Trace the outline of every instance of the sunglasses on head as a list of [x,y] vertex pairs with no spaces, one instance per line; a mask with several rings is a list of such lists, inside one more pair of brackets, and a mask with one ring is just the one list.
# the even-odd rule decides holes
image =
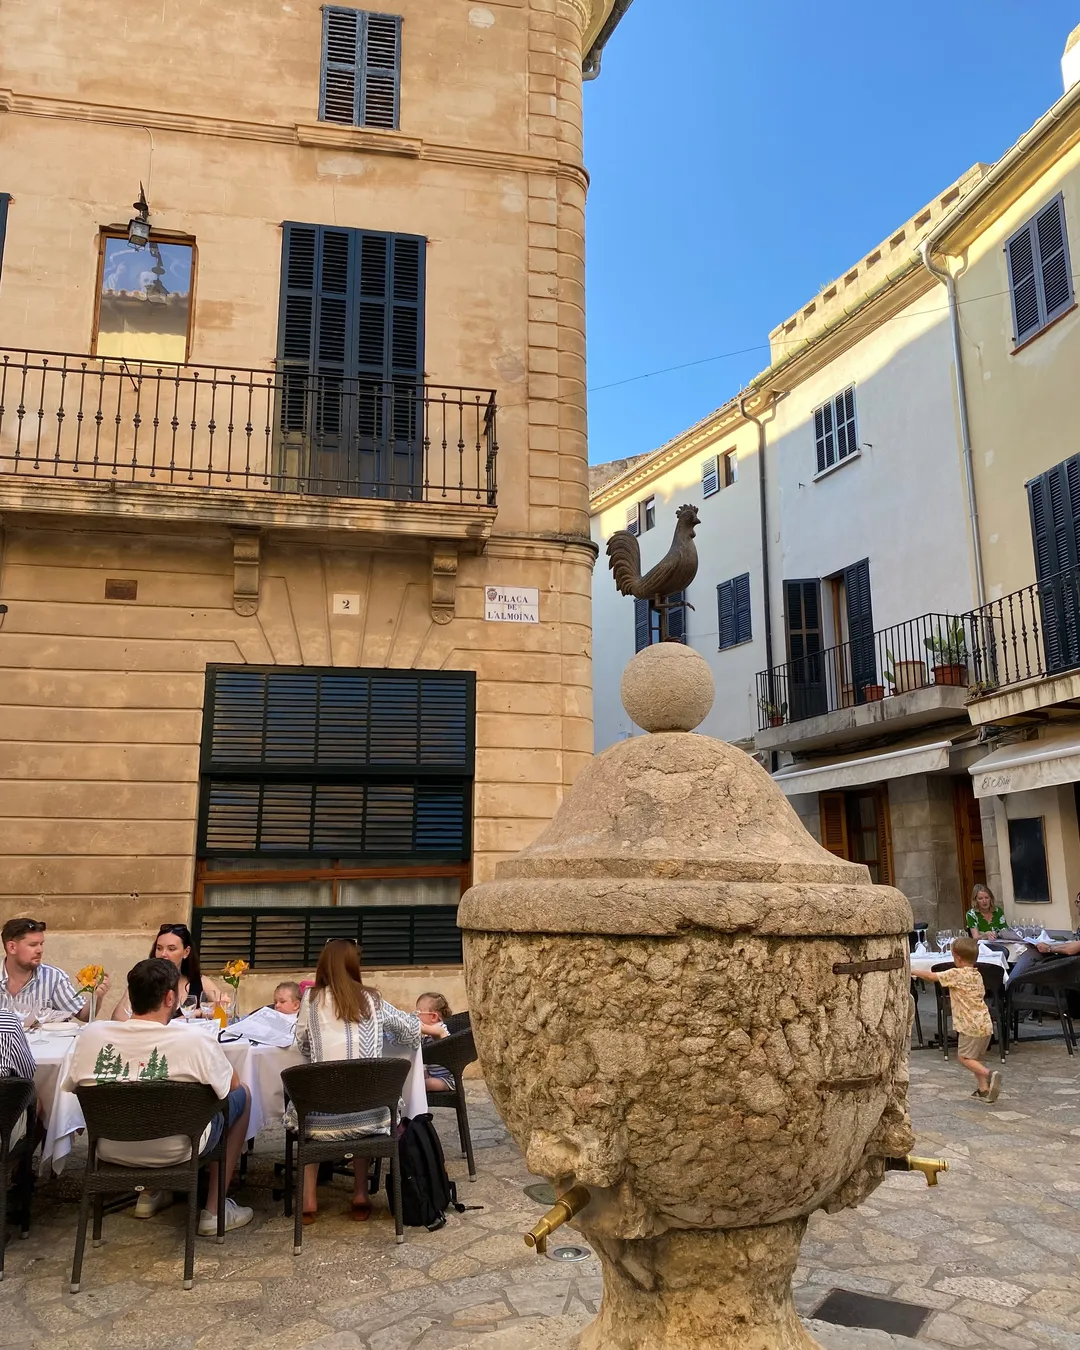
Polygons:
[[164,924],[159,927],[157,936],[159,937],[165,934],[172,934],[183,937],[186,932],[186,926],[177,924]]
[[47,928],[47,922],[29,919],[12,921],[5,926],[6,941],[16,940],[32,933],[45,932]]

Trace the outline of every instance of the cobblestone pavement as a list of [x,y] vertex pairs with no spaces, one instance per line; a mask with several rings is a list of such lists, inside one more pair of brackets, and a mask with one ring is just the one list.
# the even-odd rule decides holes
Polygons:
[[[480,1179],[471,1186],[453,1143],[453,1112],[435,1113],[464,1200],[485,1208],[453,1216],[439,1233],[408,1229],[406,1244],[397,1247],[380,1198],[373,1221],[363,1226],[348,1219],[346,1182],[321,1193],[321,1218],[305,1232],[302,1256],[291,1254],[291,1227],[271,1193],[281,1137],[263,1133],[240,1199],[256,1207],[254,1224],[227,1237],[224,1247],[199,1240],[194,1291],[181,1289],[182,1211],[178,1206],[142,1223],[126,1211],[106,1216],[103,1247],[87,1251],[82,1294],[67,1292],[81,1167],[78,1149],[64,1175],[39,1187],[30,1241],[10,1241],[0,1304],[0,1346],[40,1346],[52,1350],[185,1350],[258,1345],[261,1350],[445,1350],[474,1344],[494,1350],[566,1346],[594,1313],[601,1290],[596,1259],[567,1268],[525,1249],[521,1236],[542,1211],[522,1190],[531,1180],[479,1082],[469,1086]],[[808,1317],[832,1287],[889,1296],[933,1309],[916,1342],[813,1324],[827,1350],[880,1347],[983,1346],[1004,1350],[1080,1350],[1080,1060],[1071,1060],[1060,1040],[1021,1046],[1009,1059],[1002,1098],[991,1108],[970,1099],[970,1079],[955,1063],[927,1050],[912,1055],[912,1103],[920,1152],[947,1157],[951,1170],[933,1190],[917,1174],[893,1174],[859,1211],[813,1217],[795,1287],[799,1311]]]

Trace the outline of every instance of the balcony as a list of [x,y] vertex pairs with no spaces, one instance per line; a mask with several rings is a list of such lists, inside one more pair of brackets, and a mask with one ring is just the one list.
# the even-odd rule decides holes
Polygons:
[[758,750],[805,750],[871,739],[877,735],[929,726],[964,715],[971,681],[970,616],[929,613],[899,625],[858,636],[842,644],[807,654],[757,675],[759,730],[754,740]]
[[1080,568],[1074,567],[990,602],[968,616],[972,639],[973,701],[969,709],[972,723],[983,724],[1045,709],[1080,698]]
[[311,374],[297,369],[266,371],[198,365],[171,366],[119,359],[0,348],[0,509],[55,513],[143,515],[160,520],[200,519],[249,526],[308,530],[347,529],[472,541],[482,547],[495,516],[497,491],[496,395],[490,390]]

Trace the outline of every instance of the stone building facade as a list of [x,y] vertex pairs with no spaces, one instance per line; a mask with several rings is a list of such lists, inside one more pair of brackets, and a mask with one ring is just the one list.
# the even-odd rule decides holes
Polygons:
[[353,931],[386,967],[453,966],[455,895],[538,834],[591,752],[589,535],[586,462],[582,82],[625,6],[606,0],[397,0],[392,16],[304,1],[201,7],[15,2],[0,12],[0,719],[1,912],[46,918],[54,959],[101,957],[114,967],[145,951],[148,932],[194,913],[212,954],[251,955],[268,976],[309,968],[324,933]]

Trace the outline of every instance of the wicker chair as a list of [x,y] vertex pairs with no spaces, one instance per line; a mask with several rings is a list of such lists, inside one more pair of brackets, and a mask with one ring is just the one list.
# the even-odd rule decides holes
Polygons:
[[[288,1068],[281,1073],[284,1090],[296,1110],[297,1130],[286,1129],[284,1196],[285,1214],[294,1216],[294,1255],[300,1255],[302,1242],[302,1207],[304,1168],[310,1164],[343,1158],[387,1158],[392,1176],[396,1240],[400,1243],[404,1240],[400,1185],[398,1181],[398,1131],[400,1098],[410,1066],[406,1059],[394,1058],[339,1060]],[[361,1135],[349,1139],[321,1140],[308,1137],[307,1118],[314,1114],[350,1114],[380,1108],[390,1111],[389,1134]]]
[[[70,1290],[79,1293],[88,1219],[93,1201],[93,1245],[100,1245],[104,1194],[148,1188],[187,1192],[188,1205],[183,1288],[192,1288],[198,1205],[199,1168],[218,1162],[217,1242],[224,1242],[227,1122],[217,1146],[202,1158],[198,1149],[204,1131],[216,1115],[225,1111],[226,1105],[208,1085],[167,1080],[126,1083],[103,1083],[75,1088],[87,1127],[88,1153],[82,1191]],[[99,1160],[98,1141],[133,1143],[155,1140],[176,1135],[185,1136],[192,1142],[189,1160],[162,1167],[138,1167]]]
[[1009,982],[1006,991],[1006,1017],[1010,1021],[1013,1043],[1019,1042],[1019,1015],[1020,1011],[1047,1012],[1057,1017],[1060,1022],[1069,1056],[1074,1056],[1077,1040],[1067,994],[1080,991],[1080,957],[1057,957],[1032,966],[1017,979]]
[[464,1011],[456,1014],[450,1014],[446,1017],[445,1021],[448,1031],[452,1034],[471,1028],[471,1015],[469,1011]]
[[[33,1184],[31,1161],[35,1146],[36,1120],[36,1093],[33,1081],[17,1077],[2,1077],[0,1081],[0,1280],[3,1280],[8,1190],[14,1173],[18,1172],[18,1195],[20,1203],[20,1236],[24,1239],[29,1236],[31,1199]],[[11,1137],[18,1122],[25,1117],[25,1130],[22,1138],[13,1145]]]
[[[1009,1015],[1007,1011],[1005,988],[1005,971],[995,962],[977,962],[977,968],[982,976],[986,993],[985,999],[997,1035],[1000,1059],[1004,1063],[1009,1047]],[[948,1058],[948,1024],[951,1007],[948,989],[935,981],[934,987],[936,1000],[939,1044],[945,1058]],[[954,963],[950,960],[933,965],[932,969],[936,972],[952,969]]]
[[425,1064],[435,1064],[448,1070],[454,1076],[454,1086],[452,1091],[434,1091],[428,1094],[429,1107],[451,1107],[456,1110],[459,1136],[462,1153],[467,1160],[470,1181],[476,1181],[476,1169],[468,1117],[463,1075],[466,1066],[478,1059],[472,1029],[467,1027],[441,1040],[433,1040],[424,1045],[422,1053]]

